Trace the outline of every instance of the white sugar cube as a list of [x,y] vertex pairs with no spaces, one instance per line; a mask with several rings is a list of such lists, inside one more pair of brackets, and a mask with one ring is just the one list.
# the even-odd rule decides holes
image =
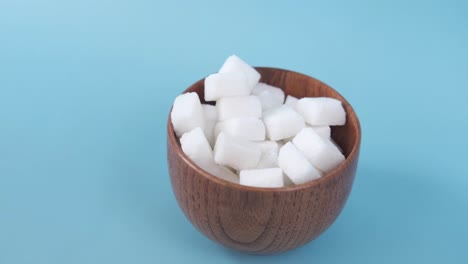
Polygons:
[[331,135],[331,130],[330,126],[312,126],[308,125],[308,127],[312,128],[315,132],[324,138],[329,139]]
[[261,118],[262,112],[261,103],[257,96],[239,96],[235,97],[225,97],[218,100],[216,104],[218,115],[218,120],[222,121],[233,118],[251,117],[256,118]]
[[278,162],[279,166],[290,180],[295,184],[301,184],[313,180],[317,179],[321,177],[320,173],[306,158],[290,141],[280,149],[278,158]]
[[271,89],[272,88],[280,89],[280,88],[275,87],[262,82],[260,82],[256,84],[251,93],[254,95],[258,95],[263,92]]
[[210,163],[200,167],[204,168],[203,169],[211,174],[227,181],[235,183],[239,183],[239,177],[233,172],[227,168],[221,165],[216,164],[214,161]]
[[247,77],[243,72],[228,72],[224,73],[218,73],[212,74],[205,78],[204,86],[205,100],[208,101],[216,101],[223,97],[241,96],[245,96],[250,94],[253,88],[249,85]]
[[240,72],[244,73],[247,77],[248,82],[248,86],[253,89],[253,88],[259,80],[261,76],[260,75],[256,70],[244,61],[237,56],[235,55],[230,55],[226,60],[222,66],[219,71],[219,73],[236,72]]
[[226,133],[222,132],[218,136],[216,142],[214,152],[214,158],[216,163],[230,167],[237,170],[241,170],[255,168],[259,161],[261,157],[261,150],[255,143],[232,137]]
[[300,150],[309,161],[313,165],[318,169],[326,173],[332,170],[345,160],[345,158],[341,152],[327,139],[325,139],[319,135],[311,128],[305,128],[300,132],[299,132],[293,140],[294,145]]
[[265,127],[263,122],[261,119],[250,117],[245,118],[236,118],[228,119],[224,121],[218,122],[215,127],[215,136],[219,135],[220,132],[224,132],[234,137],[235,137],[251,141],[261,141],[265,140]]
[[279,168],[268,168],[266,169],[242,170],[240,173],[240,184],[248,186],[268,188],[273,188],[284,187],[283,176],[282,170]]
[[197,127],[204,129],[205,126],[204,113],[197,93],[191,92],[177,96],[174,102],[173,107],[171,113],[171,119],[175,133],[179,137],[183,134]]
[[214,162],[213,152],[201,128],[197,127],[191,131],[186,133],[181,137],[180,141],[183,152],[196,164],[205,171],[225,180],[236,183],[240,183],[239,182],[238,176],[230,170],[223,166],[219,165]]
[[267,111],[271,109],[276,108],[282,105],[284,101],[284,94],[281,98],[281,95],[270,91],[264,91],[258,95],[260,102],[261,100],[262,107],[262,111]]
[[295,108],[297,103],[299,99],[293,96],[289,95],[288,95],[285,100],[285,103],[283,104],[289,105],[294,108]]
[[318,126],[344,125],[346,121],[346,114],[341,102],[337,99],[325,97],[317,97],[315,98],[309,97],[307,98],[303,98],[298,101],[296,105],[296,109],[304,118],[307,123],[311,125]]
[[258,96],[260,101],[261,101],[262,106],[262,110],[265,111],[278,107],[282,105],[285,99],[285,95],[282,89],[263,83],[258,83],[252,91],[252,94]]
[[263,118],[267,132],[267,137],[271,140],[276,141],[294,136],[305,127],[305,123],[303,117],[297,113],[294,109],[287,105],[282,106],[271,110],[264,113],[264,117]]
[[205,165],[213,162],[213,152],[208,141],[205,136],[203,130],[199,127],[198,127],[186,133],[184,133],[180,139],[181,147],[184,153],[196,164],[201,167]]
[[214,128],[216,124],[217,120],[217,111],[215,106],[213,105],[206,104],[202,104],[203,112],[204,110],[205,126],[205,130],[204,128],[205,135],[209,142],[211,146],[214,146],[215,141],[214,132]]
[[203,132],[200,127],[198,127],[186,133],[180,138],[181,147],[184,153],[196,164],[201,168],[206,171],[218,177],[231,182],[238,183],[239,181],[237,175],[225,167],[214,163],[213,152]]
[[260,160],[256,167],[256,168],[260,169],[265,168],[271,168],[278,167],[278,154],[279,148],[277,143],[273,141],[264,141],[260,142],[257,142],[258,147],[259,146],[262,153]]

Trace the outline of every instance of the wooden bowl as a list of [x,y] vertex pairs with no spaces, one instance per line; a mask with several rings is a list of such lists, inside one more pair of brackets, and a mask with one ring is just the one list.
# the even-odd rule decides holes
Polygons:
[[[345,204],[351,190],[357,167],[361,138],[360,124],[354,111],[348,102],[337,92],[327,85],[316,79],[296,72],[274,68],[256,67],[262,76],[261,81],[281,88],[288,94],[299,98],[324,96],[338,99],[343,103],[347,116],[346,125],[332,128],[332,137],[343,150],[347,159],[335,169],[317,180],[291,187],[277,188],[259,188],[244,186],[225,181],[204,171],[192,162],[183,152],[176,137],[169,117],[167,124],[167,158],[173,191],[180,207],[192,224],[207,237],[227,247],[254,254],[271,254],[296,248],[314,239],[327,229],[337,218]],[[202,79],[183,92],[197,92],[202,100],[204,96],[204,80]]]

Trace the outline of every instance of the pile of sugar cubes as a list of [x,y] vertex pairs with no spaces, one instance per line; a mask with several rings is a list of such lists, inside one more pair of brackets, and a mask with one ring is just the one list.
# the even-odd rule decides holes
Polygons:
[[231,55],[224,63],[218,73],[212,74],[205,79],[204,88],[205,101],[216,104],[201,104],[197,93],[192,92],[179,95],[175,100],[171,114],[174,131],[179,138],[182,150],[193,162],[206,171],[222,179],[243,185],[258,187],[274,188],[300,184],[317,179],[338,166],[345,158],[340,149],[330,137],[330,126],[344,125],[346,121],[346,113],[340,101],[332,98],[322,97],[313,97],[299,99],[285,94],[281,89],[261,82],[259,73],[236,55]]

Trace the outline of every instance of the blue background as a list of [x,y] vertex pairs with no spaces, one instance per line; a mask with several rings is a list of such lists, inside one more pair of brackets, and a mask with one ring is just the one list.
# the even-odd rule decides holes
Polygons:
[[[468,180],[467,152],[468,107],[468,1],[254,1],[180,1],[118,0],[44,1],[0,0],[0,263],[183,263],[468,263]],[[299,249],[275,256],[258,257],[238,253],[224,248],[210,241],[193,228],[180,211],[172,194],[166,165],[165,126],[168,112],[175,96],[195,81],[218,69],[226,57],[234,52],[252,64],[285,68],[317,77],[334,87],[352,103],[361,120],[363,135],[360,163],[353,191],[343,212],[333,226],[315,241]]]

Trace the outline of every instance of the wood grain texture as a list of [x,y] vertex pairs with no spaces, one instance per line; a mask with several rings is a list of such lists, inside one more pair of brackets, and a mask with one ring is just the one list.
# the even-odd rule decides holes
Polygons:
[[[286,94],[301,98],[323,96],[336,98],[342,101],[347,114],[347,122],[345,126],[332,128],[332,137],[344,151],[346,159],[340,166],[320,179],[293,187],[272,189],[247,187],[227,182],[209,174],[198,167],[183,153],[172,128],[170,116],[167,125],[167,158],[173,191],[180,207],[188,219],[198,230],[209,238],[227,247],[254,254],[269,254],[286,251],[302,245],[314,239],[327,229],[337,218],[345,204],[351,190],[357,168],[361,136],[360,124],[354,110],[342,96],[326,84],[305,75],[290,71],[272,68],[257,67],[262,76],[261,81],[284,89]],[[199,80],[184,92],[196,91],[203,99],[203,80]]]

